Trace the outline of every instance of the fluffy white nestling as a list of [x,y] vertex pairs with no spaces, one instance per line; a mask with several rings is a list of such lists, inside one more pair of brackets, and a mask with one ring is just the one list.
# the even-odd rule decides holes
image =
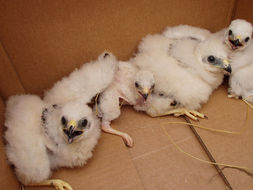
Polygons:
[[252,25],[252,24],[242,19],[237,19],[232,21],[228,28],[226,28],[218,32],[221,36],[223,38],[222,41],[224,41],[227,46],[226,46],[230,54],[233,53],[244,50],[251,42],[252,30],[253,30]]
[[48,103],[54,104],[63,103],[74,100],[78,99],[83,102],[87,103],[91,100],[93,96],[101,92],[106,89],[106,87],[113,81],[115,71],[117,67],[117,61],[114,55],[107,52],[105,52],[100,55],[96,61],[93,61],[83,64],[80,69],[75,70],[67,77],[65,77],[59,81],[55,83],[53,87],[45,93],[44,100]]
[[199,27],[196,27],[188,25],[177,25],[179,26],[167,27],[163,33],[163,35],[167,37],[167,38],[174,39],[184,39],[189,38],[196,39],[202,41],[204,40],[211,34],[210,31],[207,30]]
[[253,29],[252,24],[242,19],[237,19],[232,21],[229,27],[219,32],[222,38],[221,40],[225,42],[225,45],[229,53],[230,60],[232,68],[232,72],[229,78],[229,82],[228,97],[233,98],[242,98],[252,102],[253,100],[253,86],[251,82],[253,73],[253,47],[251,39],[252,39],[252,33]]
[[45,104],[38,96],[32,95],[11,96],[7,101],[5,117],[5,125],[7,129],[5,133],[6,145],[6,152],[8,160],[14,167],[15,172],[20,182],[26,185],[34,184],[41,185],[48,185],[53,184],[57,186],[58,181],[63,187],[59,189],[72,189],[66,184],[62,183],[58,180],[54,181],[47,180],[50,176],[53,169],[60,167],[70,167],[81,166],[86,163],[88,159],[92,156],[92,151],[97,143],[100,133],[100,123],[89,107],[77,101],[54,105]]
[[155,82],[153,76],[153,74],[148,71],[142,70],[138,70],[138,68],[134,65],[129,62],[119,62],[117,71],[115,75],[115,78],[111,85],[100,95],[99,102],[98,106],[100,115],[102,118],[102,129],[107,132],[110,133],[121,136],[126,144],[128,146],[132,146],[133,142],[132,138],[127,134],[114,129],[110,125],[111,121],[119,117],[120,113],[120,109],[121,105],[126,104],[130,105],[137,106],[145,104],[147,98],[152,92],[154,88]]
[[229,88],[228,93],[229,93],[228,97],[241,98],[242,98],[248,101],[253,102],[253,51],[253,43],[252,43],[243,51],[238,52],[231,58],[232,74],[230,75],[229,82]]
[[[139,47],[139,51],[131,61],[142,69],[148,70],[152,72],[156,81],[155,91],[164,92],[169,97],[176,101],[181,108],[193,109],[194,110],[199,109],[203,103],[207,102],[208,99],[213,90],[220,85],[223,79],[224,70],[231,72],[231,68],[227,61],[227,54],[222,43],[216,35],[211,35],[205,40],[201,41],[193,39],[184,38],[179,40],[170,39],[162,35],[149,35],[143,39]],[[185,110],[180,110],[179,113],[173,113],[177,115],[185,114]],[[175,109],[175,105],[167,107],[167,110]],[[196,113],[192,111],[193,115]]]

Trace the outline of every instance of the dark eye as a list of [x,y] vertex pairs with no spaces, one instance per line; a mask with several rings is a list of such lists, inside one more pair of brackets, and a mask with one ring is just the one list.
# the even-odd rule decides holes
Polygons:
[[209,55],[207,59],[209,63],[214,63],[215,61],[215,57],[211,55],[210,57]]
[[88,122],[87,119],[83,119],[81,123],[81,126],[84,127],[86,126]]
[[177,105],[177,101],[175,99],[173,102],[172,101],[170,105],[172,106],[176,106]]
[[233,30],[229,30],[228,34],[231,36],[233,34],[232,31]]
[[62,116],[61,121],[62,125],[66,125],[67,122],[64,116]]
[[135,82],[135,87],[138,88],[139,86],[138,82]]
[[245,40],[245,42],[248,42],[250,38],[248,37],[246,37]]
[[164,96],[164,94],[163,93],[159,93],[159,96]]

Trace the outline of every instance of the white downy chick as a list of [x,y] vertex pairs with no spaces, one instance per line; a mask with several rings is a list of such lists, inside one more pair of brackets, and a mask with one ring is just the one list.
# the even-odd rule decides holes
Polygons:
[[223,40],[227,46],[227,48],[230,54],[236,53],[236,52],[244,50],[251,42],[252,31],[253,29],[252,24],[242,19],[235,19],[237,20],[233,20],[229,26],[229,27],[224,29],[219,32],[223,39]]
[[129,62],[119,62],[117,71],[113,83],[100,95],[99,99],[98,110],[100,117],[102,117],[102,130],[109,133],[117,135],[122,137],[126,145],[130,147],[133,146],[133,141],[131,137],[127,134],[114,129],[110,125],[111,121],[119,117],[121,105],[126,104],[136,106],[145,104],[146,100],[153,90],[155,85],[153,76],[150,72],[143,70],[138,70],[138,68]]
[[92,111],[88,106],[75,101],[63,104],[51,105],[45,104],[38,96],[32,95],[20,95],[10,97],[7,102],[5,117],[5,125],[7,129],[5,133],[6,145],[6,152],[8,160],[13,166],[18,179],[23,185],[43,186],[54,185],[58,189],[73,190],[68,184],[60,180],[47,179],[51,176],[52,169],[60,167],[72,167],[84,165],[92,155],[92,151],[97,143],[100,136],[100,123]]
[[237,19],[232,21],[229,27],[219,32],[223,38],[221,39],[225,42],[230,59],[232,69],[232,73],[229,77],[229,81],[228,98],[242,98],[247,100],[251,102],[253,101],[253,97],[251,97],[253,94],[253,86],[250,81],[252,80],[253,70],[253,47],[251,39],[252,39],[252,33],[253,29],[252,24],[242,19]]
[[194,39],[202,41],[204,40],[211,34],[210,31],[207,30],[199,27],[196,27],[188,25],[177,25],[179,26],[168,27],[164,30],[163,35],[167,37],[168,38],[173,39],[177,40],[176,39],[180,40],[181,39]]
[[229,84],[228,97],[233,98],[241,98],[246,100],[250,102],[253,102],[253,82],[252,84],[253,78],[253,43],[252,43],[243,51],[237,52],[232,58],[231,67],[232,65],[232,73],[230,76],[229,80]]
[[87,103],[91,101],[92,97],[106,89],[113,80],[116,68],[117,68],[117,61],[115,57],[112,53],[105,52],[100,55],[96,61],[93,61],[83,64],[80,69],[74,70],[69,76],[62,79],[54,84],[52,88],[45,92],[44,101],[51,104],[66,103],[64,102],[72,101],[78,99],[82,102]]
[[191,39],[172,40],[162,35],[149,35],[143,39],[139,47],[139,51],[131,61],[132,62],[142,69],[148,70],[152,72],[156,81],[156,90],[159,92],[163,92],[172,97],[180,106],[182,108],[193,109],[189,112],[184,109],[177,109],[173,111],[174,107],[170,106],[165,114],[170,114],[172,113],[177,116],[185,114],[189,116],[193,119],[197,119],[195,116],[205,117],[201,114],[199,114],[194,111],[200,108],[203,103],[207,102],[208,99],[213,90],[219,86],[222,82],[225,71],[231,72],[231,68],[227,60],[227,54],[222,43],[216,35],[210,35],[206,40],[202,41]]

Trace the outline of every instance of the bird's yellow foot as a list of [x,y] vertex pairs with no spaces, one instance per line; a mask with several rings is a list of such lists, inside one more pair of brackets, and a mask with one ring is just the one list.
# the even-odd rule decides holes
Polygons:
[[177,117],[182,116],[180,115],[184,115],[196,121],[198,121],[198,117],[201,118],[206,118],[208,117],[203,114],[194,110],[189,110],[185,108],[177,108],[179,109],[174,109],[162,114],[156,115],[151,117],[156,117],[169,115],[173,115]]
[[229,88],[228,91],[228,96],[226,97],[230,98],[241,99],[241,97],[233,93],[232,88]]
[[56,179],[49,179],[51,180],[47,180],[40,183],[34,184],[30,184],[26,186],[54,186],[56,190],[73,190],[73,189],[68,183],[63,181],[64,180]]
[[133,145],[134,143],[132,138],[128,134],[117,130],[112,128],[110,125],[110,122],[103,122],[102,125],[102,130],[105,132],[115,135],[122,137],[122,138],[124,142],[127,147],[133,147]]

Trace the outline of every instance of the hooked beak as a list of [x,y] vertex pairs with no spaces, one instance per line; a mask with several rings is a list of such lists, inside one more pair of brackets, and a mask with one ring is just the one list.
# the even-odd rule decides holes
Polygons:
[[72,135],[75,130],[75,129],[77,126],[77,122],[73,120],[72,120],[70,121],[69,121],[67,125],[67,129],[64,130],[64,131],[68,138],[68,142],[70,145],[73,141],[73,139]]
[[228,60],[226,59],[224,59],[221,64],[221,68],[222,68],[229,73],[233,72],[232,71],[232,69],[231,65],[230,65]]
[[150,89],[146,88],[144,88],[141,93],[141,94],[145,101],[146,101],[150,93]]
[[239,35],[229,38],[229,41],[232,49],[235,50],[244,45],[241,43],[241,37],[242,36]]

